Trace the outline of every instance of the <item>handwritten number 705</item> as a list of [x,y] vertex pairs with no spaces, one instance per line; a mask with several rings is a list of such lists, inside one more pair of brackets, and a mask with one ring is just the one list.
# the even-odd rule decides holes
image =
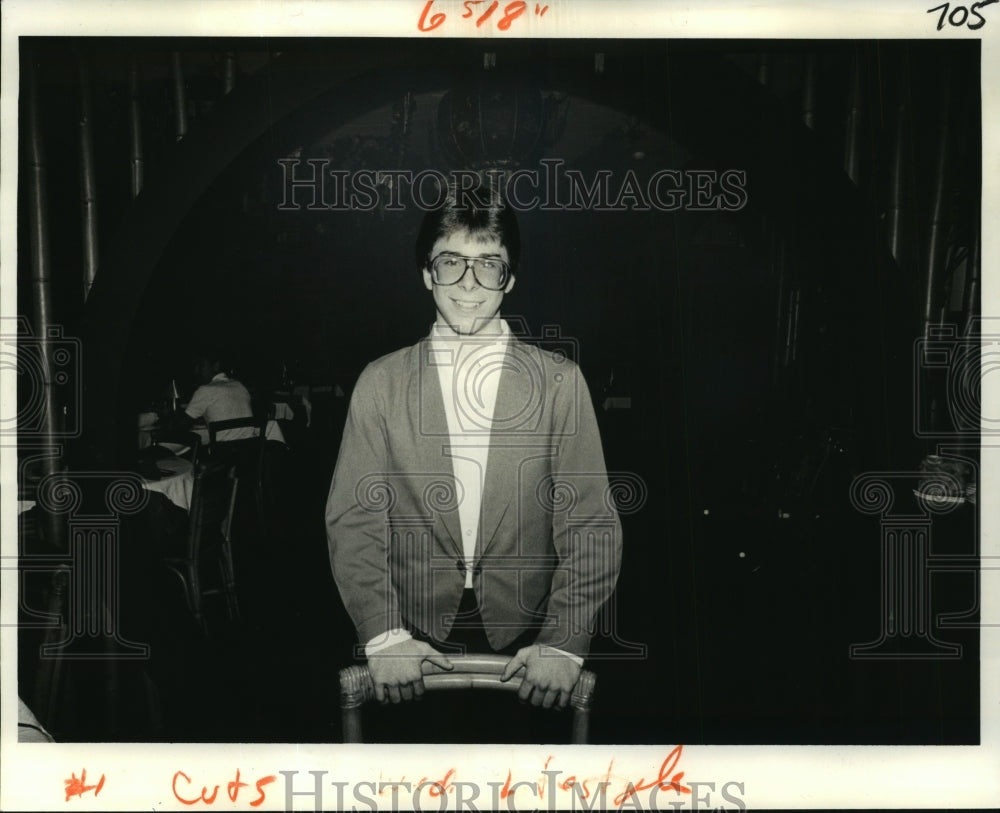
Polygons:
[[[927,13],[941,12],[937,25],[938,32],[943,29],[946,22],[953,27],[959,27],[966,25],[971,30],[977,30],[983,27],[986,21],[979,9],[995,3],[1000,0],[980,0],[969,8],[959,5],[952,7],[949,2],[928,10]],[[970,21],[970,15],[979,18],[976,22]]]

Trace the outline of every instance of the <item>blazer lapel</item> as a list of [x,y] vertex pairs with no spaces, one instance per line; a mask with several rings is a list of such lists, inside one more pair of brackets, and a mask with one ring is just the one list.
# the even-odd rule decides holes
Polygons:
[[536,360],[519,356],[537,351],[529,345],[523,345],[511,335],[499,382],[484,485],[479,537],[477,543],[477,558],[485,554],[496,540],[499,526],[509,511],[517,512],[517,505],[510,505],[516,496],[520,499],[520,482],[522,463],[535,457],[550,457],[553,453],[550,442],[540,444],[540,438],[549,438],[547,433],[537,431],[544,404],[544,382],[536,380],[541,369]]
[[[451,444],[441,392],[438,369],[431,361],[431,343],[425,339],[418,346],[419,361],[417,387],[413,389],[419,402],[415,403],[413,427],[418,455],[417,459],[428,466],[428,473],[439,475],[456,490],[454,471],[449,453]],[[449,511],[434,510],[436,538],[449,541],[459,559],[463,557],[461,539],[460,521],[457,506]]]

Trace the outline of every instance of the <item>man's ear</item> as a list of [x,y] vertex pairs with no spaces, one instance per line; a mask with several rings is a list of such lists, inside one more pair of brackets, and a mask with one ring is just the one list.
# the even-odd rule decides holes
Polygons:
[[428,291],[433,291],[433,281],[430,273],[425,266],[422,270],[422,274],[425,286]]
[[514,286],[516,280],[515,276],[512,275],[509,280],[504,290],[504,294],[508,294]]

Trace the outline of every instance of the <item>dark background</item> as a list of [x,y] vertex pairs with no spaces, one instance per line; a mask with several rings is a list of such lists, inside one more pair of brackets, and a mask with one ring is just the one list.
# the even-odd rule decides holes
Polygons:
[[[849,501],[852,478],[868,471],[913,472],[942,439],[959,444],[974,466],[979,443],[950,417],[946,373],[915,364],[914,347],[930,326],[954,323],[960,336],[978,313],[977,256],[980,174],[978,42],[507,41],[488,44],[461,41],[22,39],[22,67],[36,70],[46,179],[53,321],[82,340],[82,435],[64,450],[71,472],[123,468],[133,450],[135,413],[162,395],[171,378],[190,393],[192,351],[204,338],[222,339],[232,351],[237,374],[256,392],[266,393],[285,377],[332,391],[316,399],[312,426],[275,458],[271,518],[266,528],[245,527],[237,552],[244,624],[234,629],[218,618],[208,640],[188,626],[179,598],[144,555],[140,520],[122,528],[123,618],[132,639],[152,643],[148,662],[125,662],[112,690],[93,664],[74,662],[54,728],[66,739],[337,740],[336,669],[351,663],[353,635],[328,572],[322,514],[350,389],[367,361],[426,335],[434,310],[412,261],[420,211],[283,211],[282,158],[324,158],[336,169],[519,168],[557,157],[587,177],[610,169],[614,190],[630,168],[643,180],[658,169],[745,171],[748,204],[738,212],[529,211],[520,218],[524,250],[516,287],[503,305],[538,337],[550,325],[572,342],[598,411],[609,471],[634,474],[644,486],[642,505],[624,515],[625,561],[605,634],[594,643],[599,684],[592,741],[638,743],[977,743],[979,686],[976,581],[971,566],[931,577],[934,635],[963,647],[961,658],[851,659],[848,648],[880,637],[880,517],[860,513]],[[96,282],[83,301],[79,147],[80,65],[91,70],[100,255]],[[932,554],[966,555],[977,551],[976,506],[967,504],[933,521]],[[130,189],[129,69],[137,70],[145,184],[134,199]],[[19,190],[19,312],[35,316],[26,191]],[[189,127],[177,140],[170,65],[180,54]],[[38,642],[25,630],[19,672],[25,690],[32,683]],[[970,610],[973,626],[942,630],[935,614]],[[630,398],[629,409],[603,409],[607,397]],[[225,93],[226,58],[236,67],[234,87]],[[896,510],[913,498],[901,479]]]

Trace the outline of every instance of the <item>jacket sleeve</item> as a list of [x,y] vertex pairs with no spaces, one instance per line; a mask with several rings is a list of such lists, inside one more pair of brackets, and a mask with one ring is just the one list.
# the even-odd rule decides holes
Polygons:
[[597,613],[613,592],[621,566],[622,548],[621,525],[609,485],[602,447],[589,390],[579,370],[574,364],[555,396],[553,406],[553,427],[557,452],[553,464],[550,487],[553,494],[552,529],[554,546],[558,559],[547,607],[547,619],[535,642],[583,656],[588,654]]
[[385,473],[387,457],[385,418],[385,390],[380,384],[380,372],[370,364],[361,374],[352,394],[338,458],[326,507],[326,526],[330,560],[334,578],[345,606],[357,629],[360,642],[364,643],[389,630],[403,627],[396,596],[391,583],[388,564],[388,510],[393,501],[392,487]]

